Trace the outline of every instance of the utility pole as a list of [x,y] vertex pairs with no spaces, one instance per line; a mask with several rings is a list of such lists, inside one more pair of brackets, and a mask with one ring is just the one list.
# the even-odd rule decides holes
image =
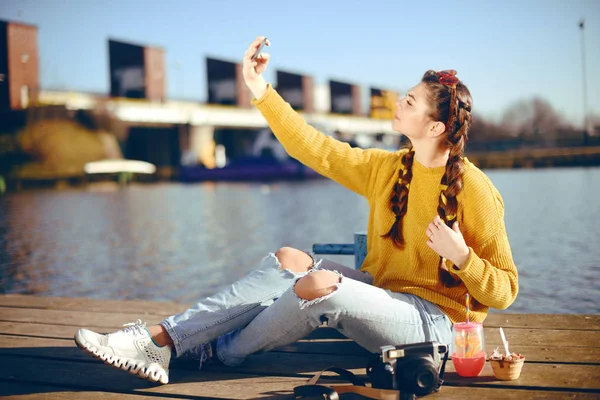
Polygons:
[[580,19],[579,26],[581,34],[581,44],[582,66],[582,74],[583,96],[583,102],[584,108],[583,107],[584,118],[584,122],[585,140],[587,143],[587,138],[593,134],[591,126],[591,122],[588,118],[587,93],[586,65],[585,58],[585,52],[584,29],[584,19]]

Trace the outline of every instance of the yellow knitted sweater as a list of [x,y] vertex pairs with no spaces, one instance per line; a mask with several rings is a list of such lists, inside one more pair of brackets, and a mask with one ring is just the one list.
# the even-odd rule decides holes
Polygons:
[[392,152],[376,149],[352,148],[347,144],[325,135],[306,123],[280,96],[270,85],[262,99],[253,99],[253,103],[265,117],[270,127],[289,155],[326,177],[365,197],[370,205],[367,239],[367,255],[360,269],[374,276],[374,285],[391,291],[414,294],[437,305],[455,322],[465,321],[465,295],[468,291],[473,299],[469,320],[481,322],[486,318],[489,307],[505,309],[515,300],[518,290],[518,277],[505,229],[503,199],[485,174],[465,158],[463,189],[457,197],[459,207],[457,216],[462,234],[470,251],[469,259],[461,270],[450,270],[465,283],[453,288],[447,288],[440,283],[438,276],[439,255],[427,245],[426,227],[436,216],[440,193],[440,182],[446,167],[427,168],[414,159],[413,164],[413,175],[410,186],[407,212],[403,219],[403,231],[406,244],[403,249],[396,248],[391,239],[383,238],[396,219],[390,207],[394,183],[398,180],[403,150]]

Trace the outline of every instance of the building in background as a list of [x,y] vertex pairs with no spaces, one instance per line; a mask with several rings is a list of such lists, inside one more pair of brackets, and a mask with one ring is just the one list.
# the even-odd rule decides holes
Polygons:
[[163,49],[156,47],[138,45],[109,39],[108,44],[110,87],[110,96],[115,97],[121,97],[143,99],[162,102],[166,99],[165,84],[165,57]]
[[4,111],[25,109],[31,105],[36,105],[40,90],[39,83],[39,62],[36,26],[13,22],[0,21],[0,112]]
[[360,116],[362,112],[360,92],[360,88],[358,85],[331,80],[329,81],[330,99],[330,112],[334,114],[339,114]]
[[313,78],[309,76],[278,70],[276,72],[276,88],[278,92],[295,110],[310,113],[314,112],[314,101]]
[[251,94],[245,85],[242,73],[242,64],[208,57],[206,57],[207,99],[207,104],[226,105],[231,105],[248,109],[251,105]]
[[370,118],[391,120],[394,118],[396,107],[396,102],[398,98],[398,93],[394,91],[381,89],[372,87],[370,90],[370,109],[369,116]]

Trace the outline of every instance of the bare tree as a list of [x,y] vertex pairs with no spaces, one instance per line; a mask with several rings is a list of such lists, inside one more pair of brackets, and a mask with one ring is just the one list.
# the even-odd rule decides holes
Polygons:
[[504,114],[502,120],[502,124],[513,136],[525,136],[523,137],[544,135],[548,138],[552,138],[558,131],[570,127],[562,115],[555,111],[551,104],[547,101],[538,97],[532,99],[520,101],[507,109]]
[[469,140],[474,141],[481,141],[500,140],[511,136],[511,132],[504,126],[491,121],[486,120],[485,118],[478,114],[474,114],[472,124],[469,133]]

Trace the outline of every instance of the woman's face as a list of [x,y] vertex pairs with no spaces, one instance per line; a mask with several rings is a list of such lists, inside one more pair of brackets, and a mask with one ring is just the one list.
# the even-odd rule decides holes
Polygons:
[[429,107],[428,100],[426,93],[426,88],[423,83],[419,83],[418,85],[409,90],[405,97],[398,100],[396,104],[396,110],[394,119],[392,123],[392,129],[407,136],[409,139],[419,139],[427,137],[431,137],[431,131],[432,125],[436,123],[430,116],[431,112]]

